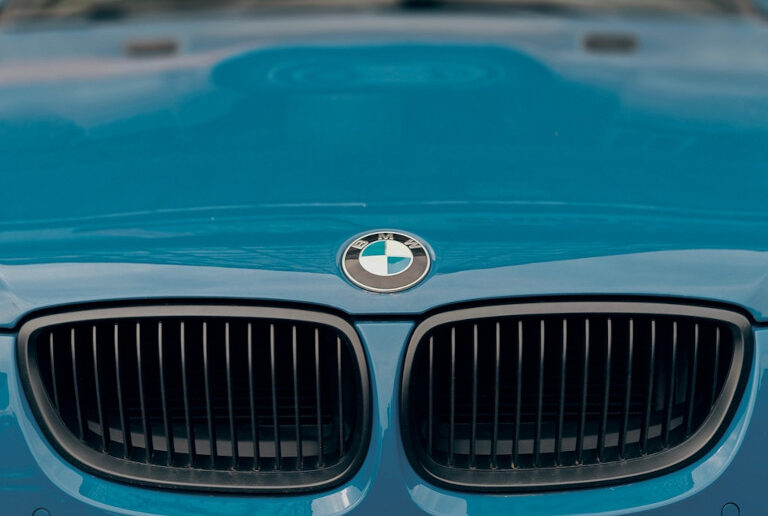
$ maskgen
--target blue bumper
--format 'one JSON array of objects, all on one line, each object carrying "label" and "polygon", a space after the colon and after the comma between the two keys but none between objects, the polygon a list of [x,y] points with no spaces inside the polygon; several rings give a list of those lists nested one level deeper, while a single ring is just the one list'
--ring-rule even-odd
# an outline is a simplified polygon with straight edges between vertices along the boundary
[{"label": "blue bumper", "polygon": [[626,485],[549,493],[508,495],[490,495],[450,492],[425,483],[413,470],[405,457],[399,433],[397,392],[403,351],[413,322],[358,322],[357,327],[366,345],[374,389],[373,437],[363,466],[348,483],[329,492],[283,497],[208,495],[146,489],[119,484],[86,474],[64,461],[43,438],[22,390],[16,364],[14,335],[0,335],[0,500],[4,501],[3,515],[28,515],[41,506],[52,516],[83,516],[112,514],[185,516],[196,515],[247,515],[312,514],[318,516],[342,514],[386,514],[481,515],[498,513],[535,515],[630,514],[696,515],[717,514],[726,503],[737,504],[743,514],[762,514],[764,509],[762,491],[768,479],[763,461],[768,430],[768,389],[764,381],[768,371],[768,329],[757,328],[754,356],[746,390],[730,426],[719,443],[704,457],[685,468],[663,476]]}]

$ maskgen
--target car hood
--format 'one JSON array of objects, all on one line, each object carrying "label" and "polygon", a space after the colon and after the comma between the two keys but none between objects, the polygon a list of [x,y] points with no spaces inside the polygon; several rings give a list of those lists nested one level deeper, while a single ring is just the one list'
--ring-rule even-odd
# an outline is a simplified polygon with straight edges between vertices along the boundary
[{"label": "car hood", "polygon": [[[768,259],[768,207],[768,78],[765,58],[749,45],[766,37],[762,27],[750,27],[753,39],[745,39],[740,24],[698,20],[654,26],[624,22],[618,27],[642,43],[628,54],[591,54],[572,41],[584,33],[605,30],[601,24],[567,23],[551,28],[547,39],[534,31],[502,36],[388,35],[309,43],[301,40],[238,43],[159,59],[128,61],[121,55],[7,58],[0,68],[0,277],[7,300],[8,325],[29,307],[106,297],[211,296],[213,276],[225,283],[214,295],[322,302],[352,312],[420,312],[445,302],[492,297],[603,293],[702,297],[740,304],[761,318]],[[393,297],[363,293],[342,280],[338,268],[339,249],[356,234],[378,228],[398,229],[423,237],[434,254],[434,269],[425,285]],[[81,282],[104,286],[72,295],[71,277],[85,274]],[[192,268],[204,266],[214,268],[197,289]],[[2,39],[23,48],[28,34],[4,34]],[[671,48],[679,31],[689,31],[684,48]],[[168,275],[182,272],[177,284],[149,279]],[[44,41],[69,37],[53,31]],[[692,54],[696,42],[710,46]],[[228,281],[248,284],[247,293]]]}]

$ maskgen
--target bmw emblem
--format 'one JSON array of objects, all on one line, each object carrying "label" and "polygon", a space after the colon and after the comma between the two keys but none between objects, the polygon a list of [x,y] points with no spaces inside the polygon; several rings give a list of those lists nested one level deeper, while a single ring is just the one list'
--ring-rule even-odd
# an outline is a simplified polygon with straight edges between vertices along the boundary
[{"label": "bmw emblem", "polygon": [[341,261],[343,272],[352,283],[365,289],[376,292],[395,292],[404,290],[414,286],[424,278],[430,269],[430,255],[424,245],[413,236],[397,232],[383,231],[368,234],[355,239],[344,251]]}]

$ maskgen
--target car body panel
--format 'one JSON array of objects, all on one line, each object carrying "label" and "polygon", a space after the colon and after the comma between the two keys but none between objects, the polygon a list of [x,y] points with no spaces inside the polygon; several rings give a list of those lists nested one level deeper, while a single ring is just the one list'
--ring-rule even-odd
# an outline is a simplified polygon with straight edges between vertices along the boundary
[{"label": "car body panel", "polygon": [[[382,15],[241,21],[118,23],[92,29],[7,30],[0,34],[0,162],[5,184],[0,189],[0,324],[11,327],[28,310],[91,299],[211,296],[210,275],[232,274],[242,281],[220,283],[215,295],[322,303],[353,313],[411,313],[462,300],[557,294],[620,294],[688,296],[734,303],[762,320],[768,312],[765,282],[768,218],[763,196],[768,180],[768,58],[754,43],[768,42],[768,29],[754,22],[700,17],[661,19],[474,18]],[[338,270],[338,250],[355,235],[376,228],[400,229],[422,237],[434,251],[434,269],[423,287],[392,296],[372,296],[347,287]],[[578,45],[585,33],[622,32],[638,38],[638,49],[626,55],[592,54]],[[180,41],[180,55],[152,59],[126,58],[121,45],[164,35]],[[66,281],[64,274],[78,274],[93,273],[92,281]],[[226,267],[235,271],[191,270],[185,266]],[[307,278],[299,289],[292,278]],[[149,265],[184,266],[155,269]]]},{"label": "car body panel", "polygon": [[162,266],[126,263],[56,264],[0,267],[0,280],[2,300],[0,315],[3,326],[11,329],[26,314],[32,311],[77,303],[150,299],[186,299],[215,298],[307,303],[324,306],[361,316],[382,314],[417,315],[443,305],[489,299],[604,295],[611,296],[657,296],[672,299],[685,298],[699,302],[729,303],[749,311],[756,320],[765,320],[768,306],[764,269],[768,254],[742,251],[669,251],[561,261],[440,274],[440,258],[435,260],[432,274],[420,285],[403,293],[381,294],[364,291],[344,280],[339,273],[331,274],[188,266]]},{"label": "car body panel", "polygon": [[[236,19],[227,17],[127,20],[101,25],[11,25],[0,30],[0,502],[15,516],[44,506],[52,516],[129,515],[376,514],[716,514],[727,501],[737,503],[747,515],[761,513],[768,411],[765,376],[768,371],[768,211],[764,200],[768,185],[768,28],[757,20],[700,16],[653,17],[398,13],[386,12]],[[21,388],[15,356],[15,330],[24,319],[42,311],[82,304],[149,300],[212,299],[322,307],[354,322],[368,352],[374,395],[373,435],[364,465],[348,483],[326,492],[287,497],[210,495],[143,489],[90,476],[64,461],[43,438]],[[704,458],[663,476],[624,485],[536,494],[494,495],[448,491],[428,484],[408,465],[399,436],[397,392],[403,353],[413,326],[424,314],[447,305],[518,299],[593,297],[685,300],[735,308],[755,322],[754,357],[746,390],[726,435]],[[423,284],[395,295],[366,292],[344,280],[338,262],[342,248],[357,235],[377,229],[401,230],[424,240],[432,252],[433,268]],[[627,33],[639,42],[630,53],[591,53],[581,42],[591,33]],[[159,39],[178,42],[178,54],[144,59],[125,55],[126,44]]]}]

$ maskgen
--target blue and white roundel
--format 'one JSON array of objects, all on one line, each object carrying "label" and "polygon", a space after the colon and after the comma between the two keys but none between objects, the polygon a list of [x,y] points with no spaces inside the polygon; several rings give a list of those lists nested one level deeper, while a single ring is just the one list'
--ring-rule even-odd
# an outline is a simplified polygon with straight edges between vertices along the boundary
[{"label": "blue and white roundel", "polygon": [[393,240],[380,240],[367,245],[361,252],[359,258],[360,265],[367,271],[378,276],[392,276],[403,272],[408,269],[413,262],[413,254],[407,246],[400,242]]},{"label": "blue and white roundel", "polygon": [[390,293],[402,291],[413,287],[425,279],[430,269],[430,255],[425,245],[414,236],[397,231],[382,230],[357,237],[347,244],[341,256],[340,266],[347,279],[355,285],[373,292]]}]

